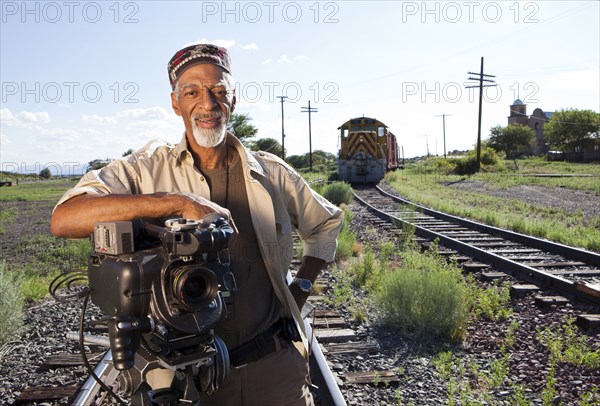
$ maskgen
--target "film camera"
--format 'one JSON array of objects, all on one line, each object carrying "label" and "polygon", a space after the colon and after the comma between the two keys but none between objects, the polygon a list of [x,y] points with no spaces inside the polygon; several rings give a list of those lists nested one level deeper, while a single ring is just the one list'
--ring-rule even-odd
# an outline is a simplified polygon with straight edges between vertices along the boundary
[{"label": "film camera", "polygon": [[[228,375],[230,366],[228,351],[223,341],[213,333],[214,326],[226,312],[226,305],[236,288],[228,257],[227,244],[234,231],[225,219],[212,213],[199,221],[179,218],[165,221],[164,226],[144,224],[135,239],[132,222],[96,223],[94,231],[94,253],[89,257],[88,276],[92,302],[108,315],[105,319],[108,326],[111,351],[115,368],[121,371],[120,390],[123,394],[131,396],[132,404],[170,404],[183,400],[198,400],[200,392],[214,392]],[[146,382],[147,373],[157,368],[171,370],[173,377],[171,387],[152,391]]]}]

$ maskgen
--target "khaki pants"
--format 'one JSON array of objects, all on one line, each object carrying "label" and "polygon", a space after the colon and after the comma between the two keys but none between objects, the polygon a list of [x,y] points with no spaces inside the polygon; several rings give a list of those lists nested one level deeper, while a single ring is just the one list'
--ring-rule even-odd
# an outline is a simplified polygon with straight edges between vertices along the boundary
[{"label": "khaki pants", "polygon": [[312,395],[307,385],[308,369],[308,363],[295,347],[277,338],[281,348],[259,360],[236,368],[232,368],[229,376],[216,392],[209,396],[203,395],[201,401],[202,406],[208,405],[223,406],[229,405],[234,406],[274,406],[286,405],[309,406],[314,405]]}]

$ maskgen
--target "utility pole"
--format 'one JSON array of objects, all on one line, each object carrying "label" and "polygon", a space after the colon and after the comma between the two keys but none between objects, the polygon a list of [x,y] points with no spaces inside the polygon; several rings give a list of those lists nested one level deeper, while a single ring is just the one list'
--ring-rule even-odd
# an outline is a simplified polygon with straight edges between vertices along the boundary
[{"label": "utility pole", "polygon": [[443,136],[444,154],[444,159],[446,159],[446,146],[445,127],[445,118],[446,116],[450,116],[452,115],[443,114],[442,115],[438,115],[434,117],[442,117],[443,119]]},{"label": "utility pole", "polygon": [[[475,80],[479,81],[479,85],[465,86],[467,88],[472,88],[479,87],[479,107],[478,126],[477,149],[477,172],[480,168],[481,158],[481,132],[482,110],[482,101],[483,87],[492,87],[497,85],[494,80],[488,78],[494,78],[494,75],[487,75],[483,73],[484,69],[484,57],[481,57],[480,73],[468,72],[469,75],[476,75],[479,77],[469,77],[468,80]],[[487,82],[491,84],[484,85],[483,82]]]},{"label": "utility pole", "polygon": [[288,96],[278,96],[276,97],[281,99],[281,112],[282,132],[282,140],[281,144],[282,148],[281,156],[282,160],[285,159],[285,144],[284,140],[285,136],[284,129],[284,99],[288,98]]},{"label": "utility pole", "polygon": [[308,107],[301,107],[301,112],[308,113],[309,121],[309,171],[312,172],[312,150],[311,131],[311,113],[315,113],[318,112],[318,108],[311,108],[310,103],[310,99],[308,102]]}]

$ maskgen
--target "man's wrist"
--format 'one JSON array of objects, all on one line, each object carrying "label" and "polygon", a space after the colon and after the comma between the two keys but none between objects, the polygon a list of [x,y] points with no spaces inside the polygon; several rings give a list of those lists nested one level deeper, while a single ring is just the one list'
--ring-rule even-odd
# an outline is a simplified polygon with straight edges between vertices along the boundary
[{"label": "man's wrist", "polygon": [[301,292],[308,294],[312,293],[313,286],[312,282],[308,279],[298,278],[294,278],[292,281],[292,285],[296,285]]}]

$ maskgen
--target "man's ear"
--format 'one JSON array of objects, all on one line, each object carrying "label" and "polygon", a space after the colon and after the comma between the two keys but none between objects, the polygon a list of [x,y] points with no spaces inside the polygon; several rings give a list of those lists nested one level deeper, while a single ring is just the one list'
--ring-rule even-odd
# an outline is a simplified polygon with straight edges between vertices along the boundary
[{"label": "man's ear", "polygon": [[231,113],[233,113],[234,112],[237,100],[235,94],[234,95],[232,101],[230,112]]},{"label": "man's ear", "polygon": [[182,114],[180,108],[179,109],[177,98],[174,92],[171,92],[171,95],[172,107],[174,111],[178,116],[182,116]]}]

